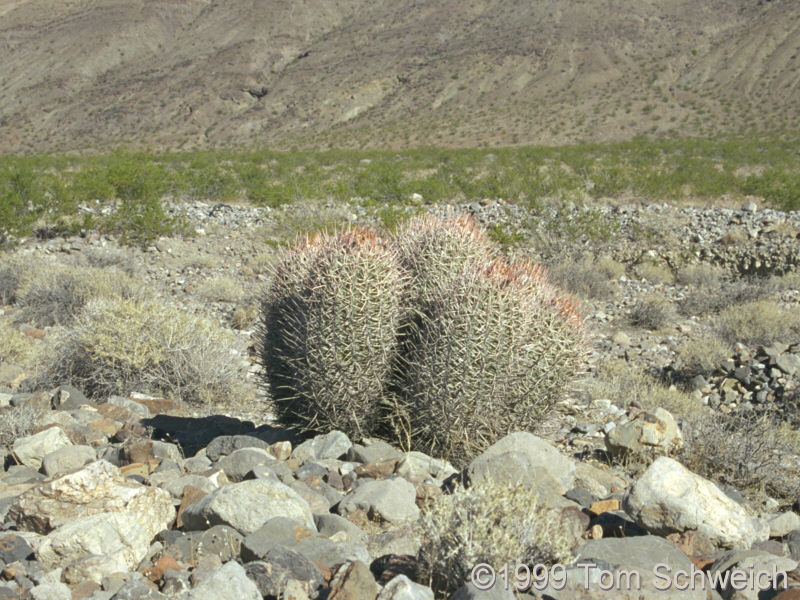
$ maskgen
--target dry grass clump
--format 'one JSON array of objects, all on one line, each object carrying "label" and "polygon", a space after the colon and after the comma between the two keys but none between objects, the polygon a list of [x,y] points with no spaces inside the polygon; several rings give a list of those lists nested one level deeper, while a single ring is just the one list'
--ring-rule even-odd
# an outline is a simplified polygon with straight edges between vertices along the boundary
[{"label": "dry grass clump", "polygon": [[[613,295],[614,287],[609,280],[619,276],[611,263],[603,261],[603,267],[588,256],[574,261],[570,260],[558,262],[549,266],[549,274],[552,281],[575,295],[588,299],[608,299]],[[621,267],[618,263],[613,263]]]},{"label": "dry grass clump", "polygon": [[800,270],[788,272],[780,276],[771,277],[769,281],[771,287],[775,288],[777,291],[794,290],[800,290]]},{"label": "dry grass clump", "polygon": [[32,354],[33,346],[30,340],[20,331],[14,328],[4,319],[0,318],[0,363],[6,362],[21,365],[26,364]]},{"label": "dry grass clump", "polygon": [[111,299],[91,302],[72,328],[63,335],[47,359],[42,383],[53,386],[69,381],[94,398],[102,398],[112,394],[124,395],[133,392],[164,394],[194,403],[235,401],[238,395],[240,376],[238,362],[229,350],[233,347],[232,337],[211,322],[152,300]]},{"label": "dry grass clump", "polygon": [[244,293],[241,284],[231,278],[223,277],[216,277],[218,278],[209,279],[200,284],[196,292],[198,296],[208,301],[215,302],[225,302],[234,303],[241,299]]},{"label": "dry grass clump", "polygon": [[678,272],[676,278],[679,284],[701,288],[717,288],[721,285],[724,274],[724,270],[717,266],[704,263],[683,266]]},{"label": "dry grass clump", "polygon": [[722,362],[731,357],[731,347],[713,334],[709,334],[700,339],[693,338],[685,342],[678,350],[678,359],[683,373],[688,377],[699,375],[706,377],[712,374],[715,370],[719,369]]},{"label": "dry grass clump", "polygon": [[38,266],[22,283],[18,293],[18,304],[21,308],[19,319],[39,326],[66,325],[70,324],[90,300],[102,298],[128,298],[141,297],[145,292],[141,282],[115,269],[104,269],[89,267],[79,267],[68,265],[55,264]]},{"label": "dry grass clump", "polygon": [[594,268],[608,279],[618,279],[624,275],[626,271],[625,266],[608,255],[602,255],[597,258],[594,263]]},{"label": "dry grass clump", "polygon": [[645,296],[634,306],[630,315],[630,323],[635,326],[653,330],[660,329],[671,325],[675,321],[677,314],[674,304],[667,298],[661,294],[653,293]]},{"label": "dry grass clump", "polygon": [[607,398],[618,405],[625,406],[633,403],[649,411],[659,407],[666,409],[676,417],[685,417],[703,411],[704,407],[700,402],[672,386],[666,386],[655,377],[642,371],[632,364],[622,359],[614,359],[604,362],[599,366],[594,378],[586,381],[586,390],[593,399]]},{"label": "dry grass clump", "polygon": [[260,308],[258,303],[252,299],[246,302],[243,302],[235,308],[231,316],[231,323],[234,329],[239,330],[249,330],[255,327],[257,322]]},{"label": "dry grass clump", "polygon": [[717,313],[733,305],[759,300],[768,297],[779,289],[775,279],[746,279],[727,282],[720,282],[716,285],[710,284],[703,288],[697,289],[691,293],[681,302],[680,310],[683,315],[701,315]]},{"label": "dry grass clump", "polygon": [[21,280],[21,275],[22,265],[20,261],[10,258],[6,259],[4,255],[3,263],[0,267],[0,306],[9,305],[14,304],[17,300],[17,295]]},{"label": "dry grass clump", "polygon": [[528,565],[561,563],[571,559],[572,540],[560,529],[560,520],[539,504],[535,491],[523,485],[512,485],[488,480],[469,487],[456,486],[452,493],[440,496],[425,509],[418,525],[422,544],[417,556],[420,573],[437,593],[437,597],[447,597],[469,580],[472,568],[479,563],[489,564],[497,571],[505,565]]},{"label": "dry grass clump", "polygon": [[674,280],[672,272],[667,266],[656,262],[648,261],[638,265],[634,268],[634,272],[638,278],[644,279],[652,283],[671,284]]},{"label": "dry grass clump", "polygon": [[800,478],[790,459],[797,454],[797,432],[789,431],[770,414],[757,415],[749,411],[740,411],[729,414],[708,413],[683,423],[682,430],[685,443],[681,461],[692,471],[722,484],[732,486],[744,493],[751,501],[758,502],[764,499],[764,494],[768,494],[790,505],[800,496]]},{"label": "dry grass clump", "polygon": [[23,437],[32,434],[39,424],[45,413],[45,409],[39,405],[31,402],[27,402],[17,407],[0,407],[0,446],[10,449],[14,442],[19,437]]},{"label": "dry grass clump", "polygon": [[135,276],[139,272],[140,268],[133,253],[130,249],[103,248],[91,248],[77,255],[76,264],[80,266],[86,266],[101,269],[106,269],[113,268],[123,272],[131,276]]},{"label": "dry grass clump", "polygon": [[721,339],[731,344],[739,342],[749,345],[766,345],[776,342],[783,342],[790,343],[800,338],[800,312],[795,308],[784,306],[776,302],[768,300],[753,301],[729,307],[721,312],[715,320],[716,329]]}]

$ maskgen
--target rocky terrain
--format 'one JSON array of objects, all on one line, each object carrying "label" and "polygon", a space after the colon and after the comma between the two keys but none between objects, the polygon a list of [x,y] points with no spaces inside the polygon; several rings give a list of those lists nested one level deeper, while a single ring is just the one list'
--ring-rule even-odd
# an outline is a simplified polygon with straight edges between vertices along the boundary
[{"label": "rocky terrain", "polygon": [[778,131],[797,123],[798,5],[788,0],[720,0],[701,4],[687,0],[665,3],[644,3],[625,0],[571,2],[437,1],[310,0],[304,3],[187,0],[150,2],[103,0],[47,4],[30,0],[1,0],[0,13],[0,153],[105,148],[118,145],[183,149],[260,144],[291,146],[410,147],[426,145],[460,146],[567,143],[626,139],[641,134],[717,135],[721,132]]},{"label": "rocky terrain", "polygon": [[[800,518],[795,511],[800,490],[800,461],[790,432],[783,445],[770,437],[780,422],[796,427],[800,372],[800,214],[775,212],[752,203],[732,208],[614,203],[590,208],[567,205],[534,213],[504,202],[481,202],[455,207],[425,206],[430,212],[466,211],[510,240],[508,250],[547,262],[554,279],[579,295],[591,336],[583,376],[535,431],[506,436],[460,470],[439,458],[402,450],[377,439],[352,440],[339,430],[305,440],[276,423],[263,390],[254,345],[254,313],[275,253],[273,246],[304,230],[312,218],[371,224],[375,219],[357,206],[261,208],[193,202],[171,206],[188,220],[194,236],[160,239],[145,248],[124,248],[112,237],[88,231],[84,237],[26,240],[5,258],[35,269],[63,265],[127,272],[164,302],[211,319],[230,333],[245,388],[238,403],[185,404],[178,399],[131,392],[88,398],[65,377],[53,387],[37,379],[42,363],[34,359],[0,362],[0,422],[6,448],[1,484],[0,598],[73,599],[183,598],[408,599],[451,598],[514,598],[514,580],[507,591],[497,564],[495,588],[480,592],[473,584],[448,590],[430,573],[431,531],[443,536],[456,522],[425,521],[431,506],[456,494],[459,480],[478,490],[518,483],[535,501],[536,542],[548,559],[549,579],[516,580],[519,598],[794,598],[800,583]],[[36,322],[29,295],[5,300],[1,321],[42,357],[72,325]],[[521,515],[498,510],[489,524],[478,521],[462,540],[464,561],[487,552],[492,529],[504,531]],[[741,312],[756,304],[764,321],[737,330],[726,311]],[[609,235],[569,232],[569,223],[585,223],[586,214]],[[736,589],[732,578],[763,571],[769,574]],[[676,572],[701,573],[690,586]],[[728,576],[732,585],[710,584],[709,578]],[[628,590],[626,571],[640,576]],[[477,573],[474,583],[481,587],[489,575]],[[714,461],[741,468],[732,474]]]}]

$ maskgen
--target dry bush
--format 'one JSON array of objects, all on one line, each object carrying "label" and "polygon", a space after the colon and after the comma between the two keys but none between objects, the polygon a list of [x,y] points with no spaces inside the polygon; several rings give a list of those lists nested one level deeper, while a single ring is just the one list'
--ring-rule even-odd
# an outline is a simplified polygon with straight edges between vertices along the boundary
[{"label": "dry bush", "polygon": [[626,271],[625,266],[608,255],[602,255],[597,258],[594,263],[594,266],[597,271],[609,279],[618,279],[624,275]]},{"label": "dry bush", "polygon": [[33,346],[30,340],[21,332],[13,327],[0,317],[0,363],[6,362],[21,365],[26,364],[32,354]]},{"label": "dry bush", "polygon": [[3,256],[3,263],[0,267],[0,306],[14,304],[17,300],[17,295],[21,280],[21,275],[22,265],[21,261]]},{"label": "dry bush", "polygon": [[257,302],[252,300],[242,303],[234,309],[231,318],[231,323],[234,329],[239,330],[249,330],[255,327],[258,319],[259,311],[259,306]]},{"label": "dry bush", "polygon": [[728,414],[708,413],[685,422],[682,427],[685,444],[681,460],[690,470],[721,484],[732,486],[743,492],[751,501],[760,502],[766,493],[791,505],[800,495],[800,476],[793,467],[791,458],[797,454],[797,439],[781,426],[775,416],[768,413],[759,415],[749,411],[741,411]]},{"label": "dry bush", "polygon": [[230,352],[233,347],[233,337],[211,322],[152,300],[111,299],[91,302],[72,328],[66,332],[46,359],[46,367],[40,383],[53,386],[71,382],[93,398],[100,399],[112,394],[124,395],[134,392],[164,394],[194,403],[225,402],[237,400],[240,389],[239,383],[241,376],[238,361]]},{"label": "dry bush", "polygon": [[674,280],[671,270],[665,265],[659,263],[647,261],[638,265],[633,269],[637,277],[641,278],[653,283],[671,284]]},{"label": "dry bush", "polygon": [[64,325],[70,324],[90,300],[103,298],[132,298],[144,296],[145,291],[141,282],[117,270],[70,266],[71,265],[41,265],[22,283],[18,295],[18,303],[21,309],[18,319],[41,326]]},{"label": "dry bush", "polygon": [[277,260],[277,255],[274,253],[265,253],[263,254],[258,254],[249,260],[246,266],[247,270],[255,276],[271,274]]},{"label": "dry bush", "polygon": [[747,279],[728,282],[720,282],[717,286],[709,285],[701,289],[694,290],[681,302],[680,307],[681,314],[688,315],[701,315],[717,313],[733,305],[759,300],[769,296],[779,289],[777,284],[774,280],[758,279]]},{"label": "dry bush", "polygon": [[133,253],[130,249],[105,248],[91,248],[81,253],[76,255],[76,264],[80,266],[86,266],[101,269],[106,269],[113,268],[123,272],[131,276],[135,276],[139,272],[140,268]]},{"label": "dry bush", "polygon": [[795,290],[800,290],[800,270],[798,271],[793,271],[786,273],[781,276],[775,276],[770,278],[769,281],[770,287],[774,288],[776,291]]},{"label": "dry bush", "polygon": [[573,261],[560,261],[549,266],[549,277],[556,284],[574,294],[583,298],[592,299],[609,299],[613,294],[614,288],[610,281],[609,271],[610,265],[606,264],[604,269],[599,268],[597,263],[593,262],[589,256]]},{"label": "dry bush", "polygon": [[722,282],[724,270],[717,266],[704,263],[690,265],[686,265],[678,271],[676,279],[680,284],[702,288],[719,288]]},{"label": "dry bush", "polygon": [[236,302],[242,298],[244,292],[240,283],[230,278],[224,277],[216,277],[218,278],[209,279],[200,284],[196,292],[198,296],[208,301],[215,302],[228,302],[232,303]]},{"label": "dry bush", "polygon": [[29,436],[38,426],[46,410],[39,405],[31,402],[27,402],[17,407],[0,407],[0,446],[10,449],[14,442],[19,437]]},{"label": "dry bush", "polygon": [[749,345],[768,345],[774,342],[782,342],[791,343],[800,338],[800,311],[793,307],[782,306],[776,302],[768,300],[753,301],[729,307],[719,314],[715,322],[716,329],[721,339],[731,344],[738,342]]},{"label": "dry bush", "polygon": [[645,296],[633,307],[630,317],[630,323],[635,326],[653,330],[660,329],[668,326],[675,322],[677,314],[674,304],[663,295],[653,293]]},{"label": "dry bush", "polygon": [[467,582],[475,564],[486,563],[498,570],[505,565],[520,565],[553,564],[570,560],[572,540],[561,529],[561,519],[554,518],[553,511],[540,506],[535,491],[523,485],[514,485],[488,480],[466,488],[457,485],[451,493],[440,496],[425,509],[417,527],[423,543],[417,557],[421,576],[426,578],[439,597],[446,597]]},{"label": "dry bush", "polygon": [[702,404],[685,393],[673,387],[666,386],[653,376],[642,371],[634,365],[622,359],[612,359],[600,364],[594,378],[585,381],[586,390],[592,399],[604,398],[623,406],[634,403],[649,411],[659,407],[666,409],[677,418],[696,414],[705,408]]},{"label": "dry bush", "polygon": [[197,269],[212,269],[218,267],[222,262],[218,255],[208,254],[193,254],[187,261],[186,266]]},{"label": "dry bush", "polygon": [[698,375],[707,377],[720,367],[721,363],[731,357],[731,347],[713,334],[709,334],[700,339],[694,338],[689,340],[682,344],[678,351],[678,360],[682,372],[689,378]]}]

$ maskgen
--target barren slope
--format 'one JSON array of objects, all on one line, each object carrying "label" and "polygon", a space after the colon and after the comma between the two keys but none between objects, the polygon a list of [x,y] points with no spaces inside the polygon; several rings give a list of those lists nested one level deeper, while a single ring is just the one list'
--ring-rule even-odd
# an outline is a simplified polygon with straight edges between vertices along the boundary
[{"label": "barren slope", "polygon": [[0,151],[97,147],[118,143],[177,148],[229,144],[375,145],[552,143],[626,138],[635,134],[675,131],[685,134],[791,127],[798,117],[800,74],[800,4],[783,0],[642,1],[626,0],[435,0],[309,0],[305,2],[242,0],[87,0],[80,2],[0,0]]}]

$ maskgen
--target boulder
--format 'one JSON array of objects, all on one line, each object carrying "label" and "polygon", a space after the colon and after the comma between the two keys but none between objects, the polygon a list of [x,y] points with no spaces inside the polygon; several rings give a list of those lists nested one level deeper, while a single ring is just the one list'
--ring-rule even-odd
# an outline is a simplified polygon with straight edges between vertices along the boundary
[{"label": "boulder", "polygon": [[49,477],[59,475],[77,469],[90,462],[93,462],[96,458],[96,452],[94,448],[84,445],[71,445],[62,447],[45,455],[42,460],[42,471]]},{"label": "boulder", "polygon": [[42,467],[42,460],[44,456],[60,448],[73,445],[66,433],[59,427],[50,427],[40,432],[29,436],[27,436],[15,439],[12,449],[14,455],[19,463],[38,469]]},{"label": "boulder", "polygon": [[314,529],[314,524],[312,514],[308,505],[297,493],[283,483],[270,479],[255,479],[227,485],[217,489],[183,511],[182,516],[184,527],[189,530],[202,530],[218,524],[229,525],[244,535],[251,534],[271,518],[282,516]]},{"label": "boulder", "polygon": [[378,596],[378,600],[434,600],[434,596],[432,590],[425,586],[416,583],[412,581],[405,575],[400,574],[396,576],[385,585]]},{"label": "boulder", "polygon": [[695,529],[721,548],[749,548],[753,543],[769,539],[769,525],[759,518],[749,515],[744,508],[726,495],[713,483],[687,470],[683,465],[668,457],[659,457],[646,471],[624,498],[623,509],[641,526],[658,536]]},{"label": "boulder", "polygon": [[606,433],[605,444],[610,453],[615,456],[623,456],[628,453],[637,454],[649,451],[656,451],[667,454],[680,449],[683,445],[683,438],[674,417],[667,411],[660,407],[651,412],[642,412],[626,423],[618,425]]},{"label": "boulder", "polygon": [[344,497],[337,507],[340,515],[346,516],[356,511],[363,511],[369,518],[393,523],[401,523],[416,519],[420,512],[415,502],[416,498],[416,490],[413,484],[402,478],[367,480],[360,482],[358,486]]},{"label": "boulder", "polygon": [[[718,557],[708,570],[709,576],[719,578],[716,580],[727,583],[718,587],[718,591],[724,600],[729,600],[735,596],[737,600],[759,600],[774,590],[783,589],[788,579],[788,573],[798,566],[798,561],[757,550],[735,550],[724,554]],[[737,577],[744,578],[744,585],[739,584]],[[778,574],[778,581],[773,581],[774,574]]]},{"label": "boulder", "polygon": [[334,430],[326,434],[317,436],[295,447],[292,453],[292,457],[298,459],[301,463],[308,460],[321,459],[336,459],[346,454],[353,444],[349,439],[346,434],[338,430]]},{"label": "boulder", "polygon": [[250,579],[242,566],[234,561],[230,561],[218,568],[211,574],[203,579],[198,585],[180,598],[184,600],[219,600],[223,598],[229,598],[239,600],[262,600],[262,596],[254,582]]}]

